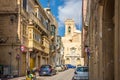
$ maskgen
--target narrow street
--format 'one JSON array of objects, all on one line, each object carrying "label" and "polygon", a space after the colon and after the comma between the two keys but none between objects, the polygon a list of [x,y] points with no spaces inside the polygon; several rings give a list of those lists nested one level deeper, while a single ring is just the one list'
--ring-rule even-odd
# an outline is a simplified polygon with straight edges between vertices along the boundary
[{"label": "narrow street", "polygon": [[120,19],[120,0],[0,0],[0,80],[120,80]]},{"label": "narrow street", "polygon": [[[73,74],[74,76],[74,70],[76,69],[69,69],[61,72],[59,72],[55,75],[51,76],[37,76],[37,80],[72,80]],[[10,80],[25,80],[25,76],[23,77],[14,78],[12,79],[7,79]],[[1,79],[4,80],[8,80],[6,79]]]},{"label": "narrow street", "polygon": [[61,72],[57,73],[56,75],[50,76],[42,76],[41,75],[40,80],[72,80],[72,78],[74,74],[74,69],[68,69],[68,70]]}]

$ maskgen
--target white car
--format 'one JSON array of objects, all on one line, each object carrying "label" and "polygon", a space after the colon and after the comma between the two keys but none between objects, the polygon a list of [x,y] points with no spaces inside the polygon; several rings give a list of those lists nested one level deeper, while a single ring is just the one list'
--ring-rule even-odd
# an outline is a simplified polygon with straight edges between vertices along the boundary
[{"label": "white car", "polygon": [[58,64],[55,68],[56,71],[59,72],[63,71],[62,67],[59,65]]},{"label": "white car", "polygon": [[86,66],[78,66],[75,71],[74,73],[73,80],[88,80],[88,67]]}]

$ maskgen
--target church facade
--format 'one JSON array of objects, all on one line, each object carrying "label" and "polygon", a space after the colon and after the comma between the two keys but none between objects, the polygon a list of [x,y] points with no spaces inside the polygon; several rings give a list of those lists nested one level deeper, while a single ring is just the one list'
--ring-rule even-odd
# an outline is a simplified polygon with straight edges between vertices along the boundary
[{"label": "church facade", "polygon": [[65,64],[71,64],[75,66],[80,65],[84,65],[84,61],[82,57],[81,59],[81,31],[77,30],[75,24],[74,20],[70,19],[67,19],[65,22],[65,34],[63,38],[62,36],[62,40],[64,48],[64,56]]}]

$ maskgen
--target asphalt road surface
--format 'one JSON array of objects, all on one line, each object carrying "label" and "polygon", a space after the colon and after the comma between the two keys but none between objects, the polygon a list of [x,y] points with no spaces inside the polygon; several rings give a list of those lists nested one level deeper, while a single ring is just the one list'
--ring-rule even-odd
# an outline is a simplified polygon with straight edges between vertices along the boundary
[{"label": "asphalt road surface", "polygon": [[51,76],[40,76],[40,80],[72,80],[72,78],[74,74],[74,69],[70,69],[66,70],[62,72],[60,72],[55,75]]}]

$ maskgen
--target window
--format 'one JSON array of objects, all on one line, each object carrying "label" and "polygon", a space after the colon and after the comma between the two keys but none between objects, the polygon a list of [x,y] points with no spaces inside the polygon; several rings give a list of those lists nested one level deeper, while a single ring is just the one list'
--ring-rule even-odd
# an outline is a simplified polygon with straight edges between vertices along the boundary
[{"label": "window", "polygon": [[41,22],[42,19],[42,15],[40,11],[36,12],[38,13],[38,17]]},{"label": "window", "polygon": [[23,35],[27,36],[27,27],[24,23],[23,26]]},{"label": "window", "polygon": [[27,7],[27,0],[23,0],[23,7],[26,11]]},{"label": "window", "polygon": [[80,72],[88,72],[88,67],[77,67],[77,71]]},{"label": "window", "polygon": [[69,60],[69,58],[66,58],[66,60]]},{"label": "window", "polygon": [[69,50],[71,50],[71,54],[72,54],[76,52],[76,48],[74,47],[73,47]]},{"label": "window", "polygon": [[55,36],[55,26],[53,25],[51,25],[51,35],[54,36]]},{"label": "window", "polygon": [[68,33],[71,33],[71,27],[69,25],[68,29]]},{"label": "window", "polygon": [[35,40],[39,42],[41,42],[41,35],[38,33],[34,32],[33,35]]}]

